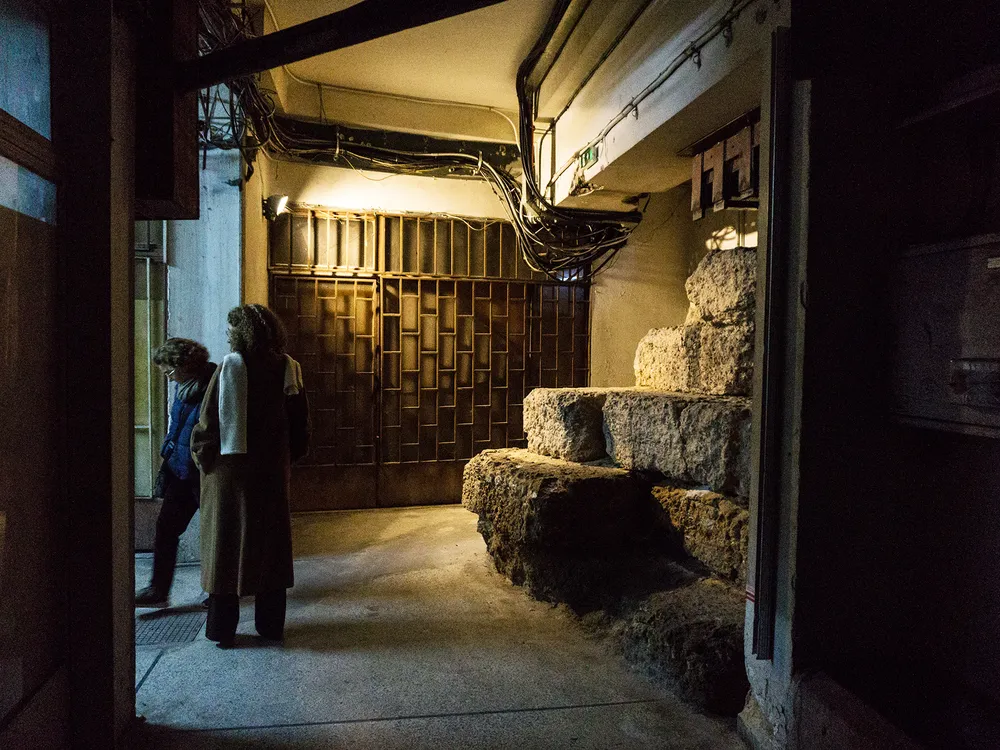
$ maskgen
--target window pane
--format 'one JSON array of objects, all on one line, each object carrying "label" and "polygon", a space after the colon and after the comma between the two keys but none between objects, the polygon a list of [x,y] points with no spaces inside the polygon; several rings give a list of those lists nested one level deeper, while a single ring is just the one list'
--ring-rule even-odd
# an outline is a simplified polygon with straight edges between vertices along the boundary
[{"label": "window pane", "polygon": [[50,224],[55,224],[56,202],[56,189],[54,184],[0,155],[0,205],[22,214]]},{"label": "window pane", "polygon": [[26,0],[9,0],[0,5],[0,107],[23,123],[47,138],[51,138],[50,113],[50,74],[48,21],[42,11]]}]

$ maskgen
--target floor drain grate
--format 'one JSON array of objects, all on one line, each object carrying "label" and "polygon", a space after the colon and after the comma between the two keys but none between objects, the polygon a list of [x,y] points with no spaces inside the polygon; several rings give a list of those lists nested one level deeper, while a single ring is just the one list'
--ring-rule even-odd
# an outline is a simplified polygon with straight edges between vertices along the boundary
[{"label": "floor drain grate", "polygon": [[163,613],[141,616],[136,619],[136,646],[160,645],[178,643],[185,643],[193,641],[207,620],[207,612],[189,612],[187,613]]}]

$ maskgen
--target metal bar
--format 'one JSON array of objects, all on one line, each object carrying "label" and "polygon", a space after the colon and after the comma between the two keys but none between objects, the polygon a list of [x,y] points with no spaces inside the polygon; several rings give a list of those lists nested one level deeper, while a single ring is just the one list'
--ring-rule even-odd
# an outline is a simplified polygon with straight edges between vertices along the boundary
[{"label": "metal bar", "polygon": [[155,463],[152,428],[152,403],[153,397],[151,357],[152,353],[152,333],[151,264],[149,257],[144,259],[146,295],[146,355],[144,365],[147,372],[146,384],[147,390],[147,422],[150,426],[147,442],[147,448],[150,460],[149,469],[149,475],[150,487],[153,488],[153,479],[152,468]]},{"label": "metal bar", "polygon": [[244,76],[295,62],[499,3],[504,0],[427,0],[423,2],[401,4],[393,0],[363,0],[346,9],[259,37],[251,39],[195,59],[177,63],[175,73],[175,87],[186,91],[205,88]]},{"label": "metal bar", "polygon": [[764,297],[762,391],[760,414],[760,446],[758,480],[758,508],[755,547],[753,594],[754,600],[752,652],[759,660],[773,659],[776,613],[778,548],[780,527],[781,435],[783,368],[786,347],[783,316],[787,301],[785,285],[788,248],[789,156],[791,137],[791,78],[788,28],[778,28],[773,32],[771,65],[770,158],[766,269],[763,285]]}]

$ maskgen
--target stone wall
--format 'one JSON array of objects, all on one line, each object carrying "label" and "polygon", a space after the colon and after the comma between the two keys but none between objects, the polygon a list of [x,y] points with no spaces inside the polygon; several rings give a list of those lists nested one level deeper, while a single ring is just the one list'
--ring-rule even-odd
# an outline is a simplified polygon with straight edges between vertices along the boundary
[{"label": "stone wall", "polygon": [[754,329],[756,252],[746,247],[726,250],[716,250],[705,256],[684,285],[691,303],[685,325],[651,330],[641,341],[636,351],[634,366],[637,385],[661,390],[726,395],[749,395],[752,383]]},{"label": "stone wall", "polygon": [[638,346],[634,362],[636,386],[621,388],[534,389],[525,400],[523,413],[529,448],[483,452],[466,465],[462,504],[479,515],[479,528],[497,570],[541,600],[568,603],[578,610],[603,610],[607,628],[627,657],[705,709],[733,715],[742,707],[748,684],[743,663],[743,586],[746,577],[749,518],[750,454],[755,251],[739,248],[708,253],[685,284],[691,308],[685,325],[651,330]]}]

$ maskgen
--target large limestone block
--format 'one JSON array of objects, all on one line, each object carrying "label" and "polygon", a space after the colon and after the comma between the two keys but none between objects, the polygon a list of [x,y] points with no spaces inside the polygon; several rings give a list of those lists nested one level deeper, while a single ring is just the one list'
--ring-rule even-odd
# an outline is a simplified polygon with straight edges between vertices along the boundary
[{"label": "large limestone block", "polygon": [[528,450],[541,455],[579,462],[593,461],[605,456],[605,443],[603,431],[603,411],[606,389],[590,388],[534,388],[524,400],[523,409],[523,421],[528,440]]},{"label": "large limestone block", "polygon": [[745,584],[748,547],[749,511],[739,500],[704,490],[693,490],[662,483],[653,486],[651,493],[665,513],[663,519],[673,541],[681,547],[685,553],[695,558],[717,574],[741,585]]},{"label": "large limestone block", "polygon": [[666,391],[690,391],[699,389],[699,373],[700,325],[685,326],[653,329],[639,342],[634,360],[636,385]]},{"label": "large limestone block", "polygon": [[704,257],[685,284],[688,298],[703,320],[720,324],[740,322],[752,317],[754,312],[756,276],[756,251],[748,247],[713,251]]},{"label": "large limestone block", "polygon": [[679,421],[687,479],[695,484],[702,485],[719,492],[731,492],[743,497],[749,495],[749,450],[751,409],[749,399],[716,397],[703,399],[690,404],[681,413]]},{"label": "large limestone block", "polygon": [[622,469],[582,465],[534,454],[524,449],[486,450],[471,460],[464,470],[462,505],[479,516],[478,528],[498,571],[514,583],[525,585],[534,596],[543,600],[576,602],[585,592],[606,587],[607,561],[630,551],[637,542],[647,540],[651,524],[648,483]]},{"label": "large limestone block", "polygon": [[750,406],[748,398],[701,396],[636,388],[608,391],[605,401],[604,418],[607,452],[616,464],[626,469],[658,472],[675,479],[706,487],[719,492],[730,492],[745,497],[748,493],[749,469],[749,434]]},{"label": "large limestone block", "polygon": [[751,392],[753,367],[754,339],[754,326],[751,321],[728,325],[703,325],[700,330],[699,360],[700,390],[707,393],[731,395],[747,395]]},{"label": "large limestone block", "polygon": [[620,466],[627,469],[659,472],[672,477],[685,478],[687,474],[680,423],[680,417],[685,407],[696,402],[697,397],[681,394],[635,388],[609,391],[604,404],[604,424],[607,454]]},{"label": "large limestone block", "polygon": [[744,665],[743,638],[745,604],[741,592],[718,580],[702,579],[690,585],[656,593],[644,600],[622,628],[622,640],[626,656],[677,689],[684,698],[707,710],[726,715],[735,715],[742,708],[749,686]]}]

